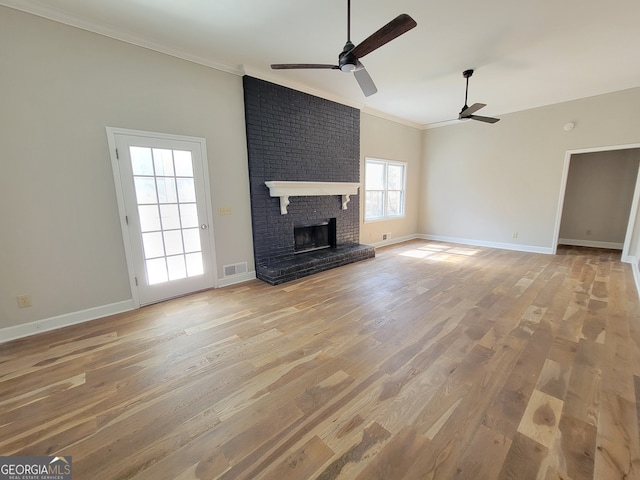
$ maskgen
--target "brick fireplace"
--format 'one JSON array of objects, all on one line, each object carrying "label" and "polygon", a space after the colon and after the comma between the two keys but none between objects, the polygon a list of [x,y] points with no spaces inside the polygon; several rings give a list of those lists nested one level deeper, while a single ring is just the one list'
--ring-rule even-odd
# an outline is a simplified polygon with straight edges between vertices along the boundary
[{"label": "brick fireplace", "polygon": [[[359,110],[251,77],[244,76],[245,117],[247,136],[255,264],[257,277],[274,285],[374,256],[374,247],[359,245],[359,160],[360,114]],[[310,248],[301,253],[296,251],[296,227],[323,223],[330,222],[334,237],[328,246]]]}]

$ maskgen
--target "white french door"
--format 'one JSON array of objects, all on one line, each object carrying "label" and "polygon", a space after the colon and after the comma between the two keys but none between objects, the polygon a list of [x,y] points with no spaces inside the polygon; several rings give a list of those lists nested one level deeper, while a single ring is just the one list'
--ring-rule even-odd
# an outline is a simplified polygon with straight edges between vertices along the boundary
[{"label": "white french door", "polygon": [[205,139],[110,128],[107,128],[120,213],[123,217],[121,222],[134,299],[140,305],[146,305],[189,293],[213,287],[215,280],[215,264],[213,260],[213,235],[210,209]]}]

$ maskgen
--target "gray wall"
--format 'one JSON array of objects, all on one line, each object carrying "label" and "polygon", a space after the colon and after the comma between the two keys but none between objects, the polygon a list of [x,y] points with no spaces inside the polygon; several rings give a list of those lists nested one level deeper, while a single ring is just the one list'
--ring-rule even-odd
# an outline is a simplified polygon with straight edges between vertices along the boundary
[{"label": "gray wall", "polygon": [[621,150],[576,154],[571,156],[566,188],[559,236],[561,244],[595,246],[621,249],[625,239],[637,176],[640,159],[640,149]]}]

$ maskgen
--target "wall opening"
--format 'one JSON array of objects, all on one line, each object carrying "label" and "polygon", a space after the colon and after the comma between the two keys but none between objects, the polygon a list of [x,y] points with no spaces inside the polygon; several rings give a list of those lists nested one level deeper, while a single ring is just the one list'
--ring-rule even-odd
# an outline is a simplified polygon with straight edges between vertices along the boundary
[{"label": "wall opening", "polygon": [[556,253],[558,244],[574,245],[618,249],[622,250],[622,260],[627,261],[631,238],[634,227],[640,193],[640,144],[614,146],[566,151],[565,162],[556,222],[553,250]]}]

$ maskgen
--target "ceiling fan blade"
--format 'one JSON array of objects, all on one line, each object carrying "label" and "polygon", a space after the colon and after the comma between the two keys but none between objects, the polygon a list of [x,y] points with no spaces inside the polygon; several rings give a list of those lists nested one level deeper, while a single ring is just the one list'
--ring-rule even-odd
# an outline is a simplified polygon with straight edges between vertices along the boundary
[{"label": "ceiling fan blade", "polygon": [[474,103],[471,107],[463,108],[461,112],[460,113],[460,118],[468,117],[478,110],[486,106],[486,104],[478,103]]},{"label": "ceiling fan blade", "polygon": [[408,14],[401,14],[364,40],[351,51],[356,58],[361,58],[417,26],[417,23]]},{"label": "ceiling fan blade", "polygon": [[272,64],[271,67],[273,69],[339,69],[338,65],[322,64]]},{"label": "ceiling fan blade", "polygon": [[471,114],[468,118],[479,121],[492,124],[497,122],[501,119],[491,117],[472,115]]},{"label": "ceiling fan blade", "polygon": [[370,96],[374,94],[378,91],[372,79],[363,65],[358,61],[358,67],[353,73],[363,93],[366,97]]}]

